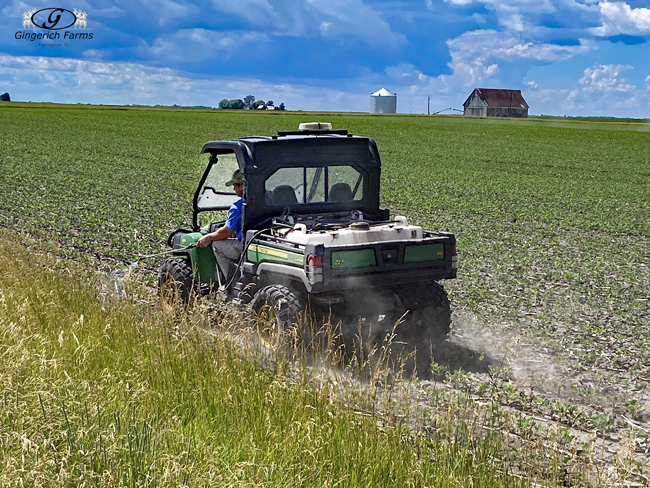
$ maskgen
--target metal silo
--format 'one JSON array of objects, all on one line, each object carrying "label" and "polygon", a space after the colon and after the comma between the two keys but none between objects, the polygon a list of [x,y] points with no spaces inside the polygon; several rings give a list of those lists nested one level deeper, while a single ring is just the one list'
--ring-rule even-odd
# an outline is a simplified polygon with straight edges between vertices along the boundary
[{"label": "metal silo", "polygon": [[382,88],[376,92],[371,94],[370,99],[370,113],[396,113],[397,95],[396,93],[392,93],[386,89]]}]

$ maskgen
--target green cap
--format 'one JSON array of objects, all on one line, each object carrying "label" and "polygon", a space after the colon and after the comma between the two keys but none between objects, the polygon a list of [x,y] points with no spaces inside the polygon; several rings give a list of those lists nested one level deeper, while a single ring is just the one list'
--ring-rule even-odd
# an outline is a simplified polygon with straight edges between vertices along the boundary
[{"label": "green cap", "polygon": [[239,168],[233,172],[232,178],[231,180],[226,182],[225,185],[228,186],[232,186],[235,184],[243,184],[244,182],[244,177],[242,172]]}]

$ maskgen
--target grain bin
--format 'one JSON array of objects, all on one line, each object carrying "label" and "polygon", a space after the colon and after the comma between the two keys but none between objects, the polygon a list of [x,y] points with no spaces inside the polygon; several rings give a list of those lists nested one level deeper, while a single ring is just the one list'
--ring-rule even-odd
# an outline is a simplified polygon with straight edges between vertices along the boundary
[{"label": "grain bin", "polygon": [[392,93],[384,88],[382,88],[376,92],[371,94],[370,99],[370,113],[396,113],[396,109],[397,97],[396,93]]}]

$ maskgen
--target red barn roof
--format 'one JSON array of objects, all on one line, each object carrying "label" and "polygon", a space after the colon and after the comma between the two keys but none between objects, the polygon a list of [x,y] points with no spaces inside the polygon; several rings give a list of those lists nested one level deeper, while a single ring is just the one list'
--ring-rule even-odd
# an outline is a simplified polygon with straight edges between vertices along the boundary
[{"label": "red barn roof", "polygon": [[[529,107],[521,94],[521,90],[498,89],[476,88],[472,93],[476,92],[483,101],[490,107],[519,107],[528,109]],[[463,105],[468,103],[471,93],[470,95]]]}]

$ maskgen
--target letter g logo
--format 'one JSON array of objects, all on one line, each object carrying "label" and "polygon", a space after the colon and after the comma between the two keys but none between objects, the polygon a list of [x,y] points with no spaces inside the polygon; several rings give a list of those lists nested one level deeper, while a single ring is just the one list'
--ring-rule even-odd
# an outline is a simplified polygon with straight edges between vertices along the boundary
[{"label": "letter g logo", "polygon": [[78,20],[75,14],[68,10],[60,8],[45,8],[47,9],[42,9],[34,13],[31,18],[33,24],[40,28],[48,30],[62,30],[71,27]]}]

